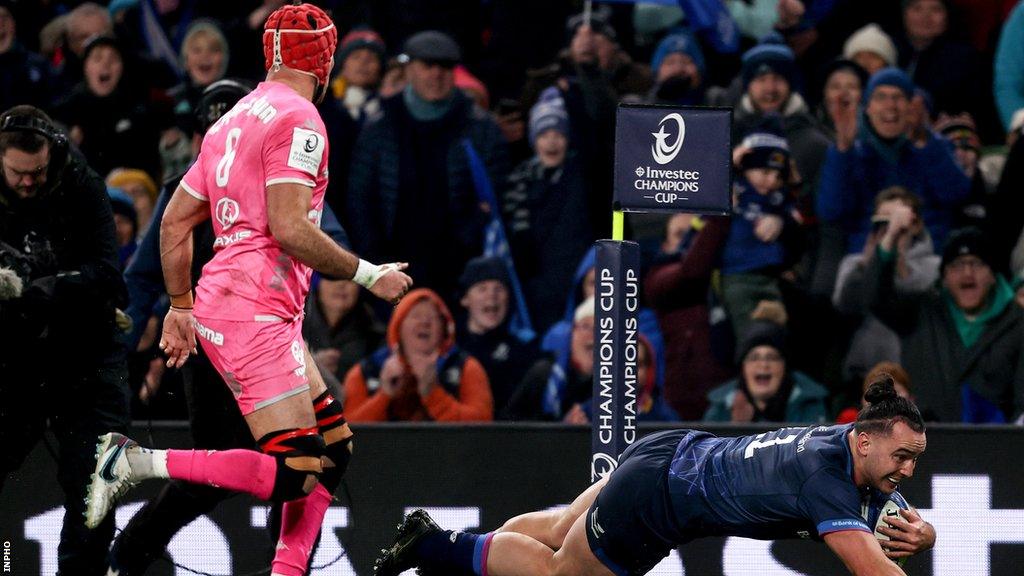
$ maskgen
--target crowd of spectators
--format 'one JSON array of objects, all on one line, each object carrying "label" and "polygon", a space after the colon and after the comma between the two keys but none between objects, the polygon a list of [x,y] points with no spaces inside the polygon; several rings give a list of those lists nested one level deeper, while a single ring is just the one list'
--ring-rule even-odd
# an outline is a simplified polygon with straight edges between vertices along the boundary
[{"label": "crowd of spectators", "polygon": [[[637,412],[643,420],[776,421],[829,422],[849,417],[877,365],[891,373],[931,421],[1021,424],[1024,407],[1024,195],[1024,140],[1024,6],[1012,0],[720,0],[741,38],[735,50],[673,5],[597,2],[585,18],[579,0],[456,0],[443,2],[324,0],[340,31],[333,78],[320,109],[330,137],[328,204],[343,228],[333,236],[372,261],[406,261],[417,287],[394,309],[381,307],[350,281],[319,278],[307,304],[303,333],[324,376],[342,389],[349,421],[425,420],[450,421],[538,420],[586,423],[591,413],[594,334],[594,241],[610,235],[615,107],[620,103],[727,106],[733,108],[733,206],[731,215],[628,215],[627,238],[641,243],[643,283]],[[264,19],[284,1],[111,0],[108,4],[68,0],[0,0],[0,111],[27,103],[47,111],[108,188],[123,270],[153,221],[161,182],[176,178],[194,157],[195,110],[204,88],[226,77],[253,84],[263,76],[260,40]],[[131,368],[134,417],[184,418],[179,375],[155,361],[160,301],[133,341]]]}]

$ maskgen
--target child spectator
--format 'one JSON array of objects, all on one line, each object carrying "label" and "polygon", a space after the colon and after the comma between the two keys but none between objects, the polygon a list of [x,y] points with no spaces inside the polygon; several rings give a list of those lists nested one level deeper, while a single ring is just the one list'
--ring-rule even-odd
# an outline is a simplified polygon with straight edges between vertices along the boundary
[{"label": "child spectator", "polygon": [[723,300],[737,334],[745,333],[750,314],[760,300],[782,300],[779,282],[780,275],[794,260],[794,250],[786,245],[787,235],[791,237],[797,227],[787,186],[791,173],[789,147],[785,139],[777,134],[762,129],[749,134],[734,152],[734,162],[740,172],[733,185],[733,216],[722,254],[722,278]]},{"label": "child spectator", "polygon": [[537,358],[537,352],[532,342],[523,342],[509,331],[510,305],[511,292],[509,276],[504,262],[499,257],[478,257],[469,261],[459,281],[462,292],[460,303],[464,310],[464,321],[457,331],[457,339],[460,346],[482,364],[488,376],[494,401],[496,419],[507,419],[506,407],[511,396]]},{"label": "child spectator", "polygon": [[530,112],[529,140],[536,154],[511,172],[503,199],[502,211],[514,260],[534,326],[542,332],[563,316],[562,302],[552,294],[567,294],[574,284],[572,264],[578,262],[596,238],[588,214],[588,190],[582,164],[569,146],[569,119],[561,97],[556,89],[549,89]]}]

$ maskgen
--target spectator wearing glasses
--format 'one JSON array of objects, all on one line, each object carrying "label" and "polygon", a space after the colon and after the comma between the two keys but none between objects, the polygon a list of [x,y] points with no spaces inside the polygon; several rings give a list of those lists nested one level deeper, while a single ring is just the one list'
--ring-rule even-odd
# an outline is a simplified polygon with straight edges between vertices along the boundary
[{"label": "spectator wearing glasses", "polygon": [[[974,423],[998,423],[1018,420],[1024,410],[1024,365],[1021,361],[1024,348],[1024,312],[1013,304],[1014,293],[1009,282],[998,273],[995,252],[987,236],[978,228],[965,228],[952,233],[943,251],[940,267],[940,282],[933,289],[917,295],[901,293],[896,287],[898,262],[897,249],[901,234],[887,234],[879,243],[876,256],[868,266],[865,283],[872,311],[901,337],[901,362],[914,382],[917,401],[925,420]],[[902,226],[904,235],[911,233],[909,225],[894,219],[888,226]]]}]

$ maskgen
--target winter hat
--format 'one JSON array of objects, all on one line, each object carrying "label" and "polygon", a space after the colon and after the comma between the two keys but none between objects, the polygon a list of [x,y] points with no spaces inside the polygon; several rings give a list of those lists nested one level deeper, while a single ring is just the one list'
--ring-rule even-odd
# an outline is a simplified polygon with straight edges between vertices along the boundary
[{"label": "winter hat", "polygon": [[914,84],[908,75],[900,69],[893,67],[888,67],[880,70],[872,75],[863,93],[863,100],[866,104],[869,101],[874,90],[880,86],[886,85],[898,88],[904,93],[908,100],[912,98],[914,94]]},{"label": "winter hat", "polygon": [[110,47],[117,51],[121,57],[122,61],[126,61],[124,46],[117,38],[111,35],[98,34],[87,40],[83,48],[83,53],[81,59],[83,63],[88,59],[90,53],[95,49],[102,46]]},{"label": "winter hat", "polygon": [[843,58],[837,58],[828,65],[825,70],[823,76],[827,82],[830,77],[835,73],[841,70],[851,72],[859,79],[862,90],[865,88],[869,80],[869,76],[866,70],[855,62],[851,60]]},{"label": "winter hat", "polygon": [[742,67],[741,71],[744,90],[746,90],[752,80],[764,74],[774,73],[784,77],[792,89],[796,86],[797,72],[794,54],[788,46],[772,43],[762,43],[748,50],[742,57]]},{"label": "winter hat", "polygon": [[123,188],[128,185],[133,184],[138,184],[142,186],[152,201],[156,201],[158,193],[157,185],[147,172],[139,169],[127,168],[118,168],[111,171],[106,178],[107,185],[124,193]]},{"label": "winter hat", "polygon": [[689,56],[698,69],[699,73],[703,76],[705,71],[705,59],[700,45],[689,31],[685,29],[679,29],[665,37],[658,45],[653,55],[651,63],[651,70],[656,75],[664,58],[670,54],[679,53]]},{"label": "winter hat", "polygon": [[848,38],[843,47],[843,58],[852,59],[858,52],[870,52],[876,54],[889,66],[895,66],[897,62],[897,49],[892,39],[876,23],[870,23],[856,31]]},{"label": "winter hat", "polygon": [[351,31],[342,38],[339,45],[338,55],[336,59],[338,63],[342,63],[355,51],[361,49],[368,49],[376,55],[383,65],[385,58],[385,44],[381,36],[374,31],[368,28],[356,28]]},{"label": "winter hat", "polygon": [[568,138],[569,134],[569,119],[563,98],[557,88],[551,87],[543,91],[539,101],[531,108],[529,118],[529,139],[531,146],[535,145],[537,137],[545,131],[553,128]]},{"label": "winter hat", "polygon": [[790,155],[790,151],[787,140],[781,135],[781,131],[775,130],[775,126],[768,124],[757,127],[747,134],[740,145],[751,150],[742,157],[741,166],[743,170],[754,168],[769,168],[779,170],[785,179],[788,175]]},{"label": "winter hat", "polygon": [[495,257],[479,256],[472,259],[468,262],[462,274],[459,279],[459,285],[462,291],[466,292],[474,285],[481,282],[489,280],[496,280],[500,282],[508,288],[510,284],[510,280],[507,268],[504,262],[501,258]]},{"label": "winter hat", "polygon": [[934,126],[934,130],[951,142],[958,148],[980,151],[981,145],[976,126],[972,116],[966,112],[953,116],[941,114]]},{"label": "winter hat", "polygon": [[418,60],[453,67],[461,61],[461,51],[457,43],[449,36],[441,31],[429,30],[414,34],[404,43],[402,53],[398,58],[399,62],[405,64],[412,60]]},{"label": "winter hat", "polygon": [[122,189],[108,185],[107,191],[113,213],[127,217],[131,222],[134,228],[138,231],[138,222],[137,213],[132,198]]},{"label": "winter hat", "polygon": [[947,266],[960,256],[971,255],[977,257],[993,270],[997,270],[995,253],[986,236],[981,230],[975,227],[965,227],[951,233],[943,250],[940,269],[944,271]]},{"label": "winter hat", "polygon": [[595,309],[596,305],[594,296],[590,296],[578,305],[574,313],[573,320],[574,324],[579,322],[584,319],[592,317],[595,315]]},{"label": "winter hat", "polygon": [[741,364],[751,350],[759,346],[769,346],[776,349],[784,359],[788,353],[786,341],[787,336],[785,327],[775,322],[768,320],[754,320],[749,326],[738,342],[735,359],[737,364]]}]

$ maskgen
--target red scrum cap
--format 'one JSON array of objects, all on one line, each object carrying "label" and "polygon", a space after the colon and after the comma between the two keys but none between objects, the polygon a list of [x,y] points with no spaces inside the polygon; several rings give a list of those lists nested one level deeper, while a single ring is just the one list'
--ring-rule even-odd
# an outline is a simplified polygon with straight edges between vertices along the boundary
[{"label": "red scrum cap", "polygon": [[266,20],[263,41],[266,70],[277,70],[282,66],[311,75],[317,79],[320,87],[327,86],[337,42],[337,31],[329,16],[320,8],[311,4],[288,4],[274,11]]}]

